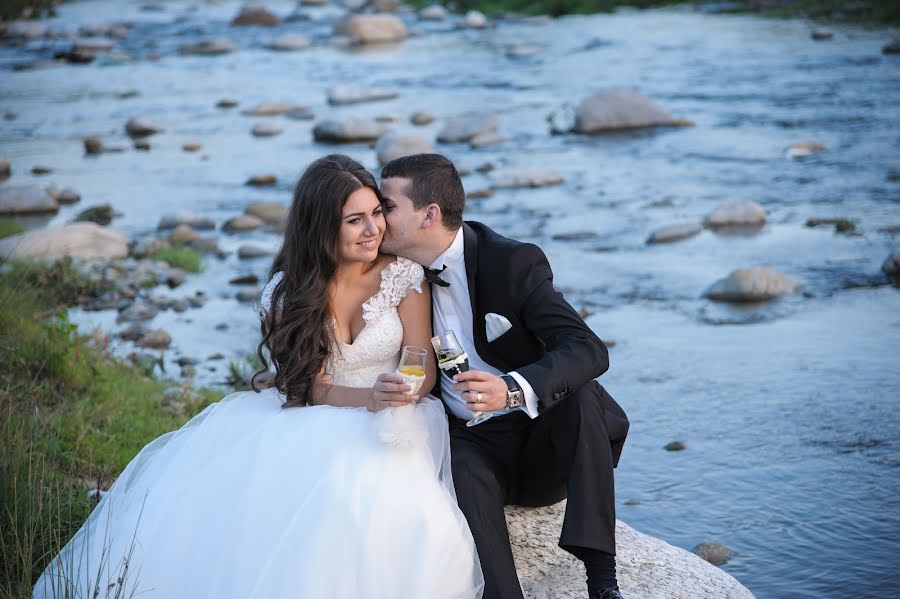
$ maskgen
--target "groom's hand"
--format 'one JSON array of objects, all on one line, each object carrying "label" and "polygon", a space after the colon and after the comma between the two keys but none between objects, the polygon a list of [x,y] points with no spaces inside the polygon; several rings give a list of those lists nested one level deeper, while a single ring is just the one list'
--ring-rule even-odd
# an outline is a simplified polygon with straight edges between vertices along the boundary
[{"label": "groom's hand", "polygon": [[396,373],[381,373],[373,386],[373,400],[367,408],[371,411],[376,412],[389,407],[398,407],[408,405],[419,399],[418,395],[412,394],[412,387],[405,380],[402,376]]},{"label": "groom's hand", "polygon": [[508,388],[505,382],[498,376],[484,371],[470,370],[453,376],[455,383],[452,388],[459,393],[473,412],[491,412],[503,409],[507,407]]}]

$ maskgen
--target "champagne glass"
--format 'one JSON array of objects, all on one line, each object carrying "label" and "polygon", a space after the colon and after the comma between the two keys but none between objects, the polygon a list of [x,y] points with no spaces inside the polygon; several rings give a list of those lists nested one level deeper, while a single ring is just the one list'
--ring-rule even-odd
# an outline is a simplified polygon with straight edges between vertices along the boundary
[{"label": "champagne glass", "polygon": [[[454,331],[449,330],[432,338],[432,342],[437,358],[438,366],[443,374],[452,380],[455,375],[469,370],[468,356],[457,339]],[[466,426],[474,426],[490,418],[493,413],[473,412],[473,418],[466,422]]]},{"label": "champagne glass", "polygon": [[417,394],[425,379],[425,366],[427,353],[425,349],[414,346],[403,346],[400,361],[396,373],[401,375],[412,388],[411,394]]}]

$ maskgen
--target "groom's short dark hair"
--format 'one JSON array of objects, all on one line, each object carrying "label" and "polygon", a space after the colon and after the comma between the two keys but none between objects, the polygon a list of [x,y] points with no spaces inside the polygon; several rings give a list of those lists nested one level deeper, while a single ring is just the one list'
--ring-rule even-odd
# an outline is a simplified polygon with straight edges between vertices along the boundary
[{"label": "groom's short dark hair", "polygon": [[443,226],[451,231],[462,227],[462,216],[465,205],[465,193],[458,171],[450,160],[440,154],[417,154],[394,159],[384,166],[381,173],[381,180],[394,177],[410,179],[410,183],[405,194],[412,200],[415,208],[420,209],[432,203],[441,207]]}]

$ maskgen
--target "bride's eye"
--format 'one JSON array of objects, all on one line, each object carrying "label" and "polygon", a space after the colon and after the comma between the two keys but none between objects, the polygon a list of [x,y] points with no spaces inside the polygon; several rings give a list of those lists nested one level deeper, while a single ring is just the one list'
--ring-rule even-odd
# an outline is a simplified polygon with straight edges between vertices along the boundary
[{"label": "bride's eye", "polygon": [[374,211],[373,212],[373,216],[376,217],[380,216],[383,214],[383,210],[379,208]]}]

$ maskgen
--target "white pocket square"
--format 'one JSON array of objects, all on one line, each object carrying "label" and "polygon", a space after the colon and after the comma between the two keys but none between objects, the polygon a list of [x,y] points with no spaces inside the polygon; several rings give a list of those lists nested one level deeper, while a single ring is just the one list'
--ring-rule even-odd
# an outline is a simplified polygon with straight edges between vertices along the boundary
[{"label": "white pocket square", "polygon": [[513,327],[512,325],[506,317],[495,313],[487,313],[485,316],[485,324],[487,341],[492,342],[504,334]]}]

